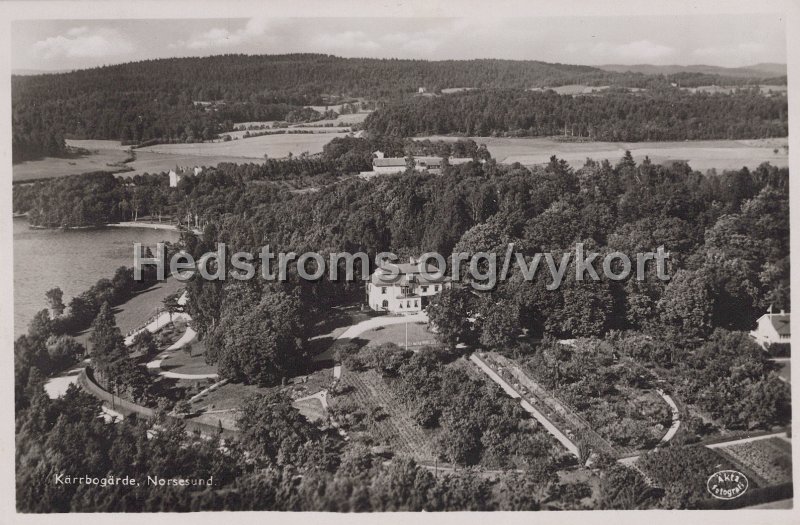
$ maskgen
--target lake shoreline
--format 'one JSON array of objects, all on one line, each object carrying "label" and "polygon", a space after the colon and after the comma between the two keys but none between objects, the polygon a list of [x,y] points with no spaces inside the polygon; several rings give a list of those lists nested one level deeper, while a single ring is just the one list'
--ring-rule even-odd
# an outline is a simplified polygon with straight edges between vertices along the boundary
[{"label": "lake shoreline", "polygon": [[16,338],[26,332],[29,323],[36,313],[47,306],[45,295],[47,290],[57,287],[62,289],[66,303],[91,287],[101,278],[111,279],[118,268],[122,266],[131,267],[133,262],[133,245],[137,243],[153,248],[160,242],[178,242],[178,230],[170,224],[162,224],[158,227],[141,223],[112,228],[103,226],[97,227],[70,229],[51,228],[45,229],[32,227],[20,218],[13,220],[14,228],[14,334]]},{"label": "lake shoreline", "polygon": [[[127,221],[116,223],[109,223],[98,225],[72,226],[46,226],[31,224],[27,224],[30,229],[46,231],[48,230],[52,231],[59,230],[68,231],[91,230],[100,230],[108,228],[136,228],[160,230],[179,232],[180,229],[178,225],[167,223],[160,223],[138,222]],[[12,218],[17,219],[27,218],[27,213],[15,213]]]}]

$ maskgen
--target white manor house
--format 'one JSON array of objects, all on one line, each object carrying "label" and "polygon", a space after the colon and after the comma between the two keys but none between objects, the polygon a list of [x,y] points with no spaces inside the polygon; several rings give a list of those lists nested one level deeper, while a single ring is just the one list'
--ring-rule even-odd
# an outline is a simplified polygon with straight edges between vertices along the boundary
[{"label": "white manor house", "polygon": [[367,302],[374,311],[385,311],[398,314],[414,314],[423,311],[428,305],[431,297],[438,294],[446,287],[450,287],[450,280],[447,276],[433,277],[439,270],[434,266],[429,264],[425,268],[427,276],[423,276],[421,263],[412,257],[408,263],[386,263],[377,269],[372,275],[366,287]]}]

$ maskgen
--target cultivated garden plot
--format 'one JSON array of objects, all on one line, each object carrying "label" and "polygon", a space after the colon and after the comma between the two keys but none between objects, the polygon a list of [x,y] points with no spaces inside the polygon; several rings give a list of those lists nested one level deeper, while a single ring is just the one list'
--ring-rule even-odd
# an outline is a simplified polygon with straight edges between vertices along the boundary
[{"label": "cultivated garden plot", "polygon": [[524,371],[538,386],[558,400],[565,409],[565,417],[577,418],[623,453],[652,448],[662,439],[672,420],[670,406],[658,395],[653,377],[648,377],[614,358],[610,348],[592,345],[588,342],[578,341],[574,347],[558,344],[548,347],[542,346],[533,357],[520,359]]},{"label": "cultivated garden plot", "polygon": [[[159,20],[131,6],[125,19],[79,20],[46,14],[11,20],[11,93],[11,132],[0,153],[10,155],[13,238],[13,371],[14,489],[6,491],[18,513],[176,512],[259,511],[328,513],[405,512],[504,512],[599,510],[792,508],[790,345],[791,335],[790,106],[786,58],[787,12],[646,14],[628,6],[617,16],[610,7],[599,16],[511,12],[486,8],[384,16],[337,7],[335,18],[278,15],[267,10],[220,19],[210,13]],[[756,521],[781,522],[777,512]]]},{"label": "cultivated garden plot", "polygon": [[792,480],[792,470],[791,443],[781,437],[767,438],[718,448],[717,452],[731,458],[737,463],[755,472],[770,484],[784,483]]},{"label": "cultivated garden plot", "polygon": [[383,378],[373,370],[358,372],[348,370],[343,373],[341,382],[336,388],[330,400],[333,415],[352,436],[359,437],[370,445],[383,446],[395,453],[407,455],[421,461],[432,461],[434,457],[431,441],[433,436],[419,427],[410,417],[398,398],[392,393],[389,386]]}]

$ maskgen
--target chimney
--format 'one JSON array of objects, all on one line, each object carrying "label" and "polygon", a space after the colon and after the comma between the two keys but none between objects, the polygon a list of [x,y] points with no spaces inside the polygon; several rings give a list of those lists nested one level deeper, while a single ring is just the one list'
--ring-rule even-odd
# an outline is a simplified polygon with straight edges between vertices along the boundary
[{"label": "chimney", "polygon": [[412,256],[410,256],[409,259],[409,263],[413,265],[413,264],[417,264],[417,260]]}]

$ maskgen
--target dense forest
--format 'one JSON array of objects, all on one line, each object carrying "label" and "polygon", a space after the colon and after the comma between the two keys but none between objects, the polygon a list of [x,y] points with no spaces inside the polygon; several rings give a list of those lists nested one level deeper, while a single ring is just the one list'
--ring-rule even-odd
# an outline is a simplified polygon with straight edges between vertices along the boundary
[{"label": "dense forest", "polygon": [[[185,177],[175,189],[165,188],[165,176],[151,176],[127,181],[106,175],[90,175],[15,187],[15,210],[28,211],[34,224],[49,212],[55,215],[44,223],[77,225],[74,210],[82,209],[88,224],[130,217],[132,196],[160,195],[160,208],[174,216],[196,215],[209,224],[200,239],[190,240],[192,252],[213,251],[216,242],[227,242],[230,254],[241,249],[255,254],[265,243],[281,251],[365,252],[371,256],[389,250],[403,257],[434,250],[446,256],[453,251],[503,251],[509,241],[531,254],[537,251],[568,252],[579,242],[602,254],[616,250],[633,253],[663,245],[670,253],[672,281],[601,281],[591,288],[568,278],[556,293],[544,289],[544,279],[522,283],[516,274],[489,294],[500,303],[514,305],[501,311],[513,320],[492,314],[492,301],[468,301],[472,308],[488,308],[473,334],[455,333],[454,337],[492,342],[512,340],[522,328],[556,337],[600,336],[613,329],[673,330],[678,338],[705,338],[717,327],[746,331],[768,306],[789,307],[788,170],[764,165],[758,169],[700,175],[684,164],[661,166],[646,161],[638,165],[628,156],[616,164],[590,161],[577,170],[555,158],[544,167],[500,166],[492,160],[448,168],[442,176],[411,173],[372,180],[344,179],[313,192],[293,193],[257,180],[259,172],[283,166],[279,160],[270,168],[224,164],[201,175]],[[205,335],[225,333],[222,311],[251,309],[270,288],[258,289],[255,297],[238,292],[222,307],[226,294],[221,283],[194,280],[189,288],[199,295],[209,292],[209,303],[197,295],[190,303],[198,330]],[[329,304],[358,283],[307,282],[295,279],[289,293],[299,292],[302,304]],[[335,152],[340,160],[363,147],[364,139],[346,139]],[[318,168],[334,180],[341,177],[334,158],[319,161]],[[219,347],[246,347],[239,340]]]},{"label": "dense forest", "polygon": [[[370,367],[394,379],[398,394],[414,409],[418,424],[441,428],[447,439],[438,448],[441,458],[465,465],[481,462],[507,468],[511,457],[524,473],[506,472],[488,480],[466,470],[435,476],[428,469],[401,458],[386,464],[371,452],[342,441],[336,433],[307,422],[278,393],[246,402],[239,425],[243,436],[224,450],[174,428],[160,428],[155,439],[145,438],[152,422],[132,421],[110,426],[96,418],[96,400],[74,390],[61,400],[49,400],[41,386],[46,375],[83,352],[69,336],[70,328],[43,310],[15,345],[18,505],[21,510],[177,509],[416,510],[580,508],[586,484],[559,482],[554,473],[559,467],[541,436],[525,435],[513,423],[519,408],[442,364],[458,356],[457,343],[512,354],[536,370],[545,384],[587,403],[599,403],[614,385],[645,380],[614,359],[627,359],[657,371],[682,398],[702,408],[727,428],[753,430],[786,424],[790,413],[789,386],[777,379],[772,362],[743,334],[769,306],[789,309],[788,171],[765,164],[756,169],[702,174],[683,164],[636,163],[628,154],[614,163],[591,160],[576,168],[554,157],[546,167],[500,166],[491,159],[447,167],[441,176],[411,172],[367,181],[342,177],[341,166],[360,162],[377,143],[349,137],[336,142],[318,159],[277,160],[264,166],[223,164],[168,189],[163,174],[125,179],[102,173],[15,186],[15,204],[39,221],[61,194],[63,203],[48,221],[99,221],[129,217],[132,196],[153,207],[149,195],[161,194],[164,214],[195,214],[208,222],[201,235],[182,234],[181,246],[196,256],[225,241],[229,254],[239,250],[254,252],[267,243],[276,251],[368,252],[392,251],[403,257],[429,251],[503,252],[510,241],[526,255],[551,250],[557,259],[580,241],[597,253],[649,251],[662,244],[671,254],[668,280],[576,282],[573,263],[561,288],[549,291],[543,278],[527,281],[516,271],[492,290],[476,294],[460,286],[442,293],[428,310],[447,352],[429,350],[412,359],[396,347],[377,354],[356,349],[340,358],[353,368]],[[309,370],[308,322],[345,297],[361,296],[363,284],[301,280],[293,272],[284,283],[190,280],[188,311],[223,379],[269,387]],[[99,283],[85,298],[95,319],[90,351],[100,376],[129,398],[150,404],[147,376],[123,350],[109,307],[132,290],[127,272],[121,269],[112,281]],[[148,472],[216,478],[219,490],[158,491],[74,486],[58,492],[44,490],[51,472],[70,469],[101,477],[121,470],[120,464],[138,475]],[[687,507],[702,504],[677,487],[664,497],[653,493],[636,472],[604,463],[597,508]],[[335,181],[314,192],[287,192],[271,182],[303,173]],[[561,338],[579,338],[583,347],[596,349],[591,358],[553,342]],[[688,420],[684,443],[703,438],[703,421]],[[457,145],[460,154],[480,156],[480,147],[466,141]],[[73,319],[82,304],[74,300],[57,318]],[[406,140],[381,139],[389,151],[404,151]],[[536,348],[518,338],[523,332],[546,340]],[[680,449],[668,460],[680,466],[692,452]],[[458,407],[440,401],[467,391]],[[609,419],[606,432],[629,432]],[[67,214],[82,205],[83,217]],[[265,440],[264,427],[278,438]],[[487,428],[480,413],[496,423]],[[522,496],[509,488],[528,487]],[[90,457],[76,450],[95,449]]]},{"label": "dense forest", "polygon": [[788,110],[786,97],[764,97],[755,90],[745,90],[731,94],[692,94],[676,89],[637,93],[611,92],[598,96],[579,96],[559,95],[552,91],[538,92],[515,90],[470,91],[438,97],[414,97],[394,102],[369,115],[364,127],[374,134],[404,137],[439,134],[459,134],[483,136],[538,136],[569,135],[595,140],[634,141],[765,138],[788,136]]},{"label": "dense forest", "polygon": [[[186,233],[182,242],[193,254],[207,250],[219,239],[235,249],[254,249],[268,241],[277,249],[392,251],[411,254],[424,250],[491,250],[512,241],[525,250],[566,250],[579,239],[599,250],[636,251],[664,243],[673,253],[670,281],[575,283],[547,292],[541,282],[523,282],[516,276],[478,297],[455,289],[442,295],[431,311],[445,343],[467,342],[529,358],[543,380],[594,400],[619,381],[641,381],[618,364],[613,371],[601,362],[610,349],[587,358],[549,354],[566,351],[554,344],[537,349],[513,342],[522,328],[554,337],[588,337],[586,345],[610,345],[616,355],[659,368],[686,400],[694,401],[730,428],[762,428],[785,423],[789,413],[788,385],[777,380],[764,354],[736,330],[746,330],[766,306],[788,307],[788,172],[770,166],[703,176],[683,166],[636,165],[628,156],[616,164],[590,162],[576,170],[557,159],[536,170],[475,162],[435,176],[410,173],[371,181],[341,182],[314,193],[294,194],[228,176],[223,165],[213,177],[189,177],[170,200],[214,219],[198,239]],[[449,438],[441,447],[443,458],[462,463],[508,460],[507,446],[520,446],[515,458],[535,457],[520,475],[509,471],[487,480],[467,471],[437,476],[413,462],[397,459],[387,465],[370,451],[344,443],[338,435],[307,422],[282,397],[256,398],[244,404],[240,440],[222,451],[212,442],[196,439],[179,427],[160,427],[155,439],[145,437],[153,422],[131,420],[112,426],[96,418],[97,401],[74,390],[60,400],[49,400],[41,388],[45,372],[80,351],[44,311],[17,342],[18,506],[27,511],[78,510],[278,509],[338,511],[579,508],[588,486],[557,481],[555,464],[541,459],[548,448],[539,437],[520,434],[513,424],[518,407],[441,366],[453,353],[422,353],[409,361],[400,349],[341,355],[348,367],[372,367],[397,379],[398,393],[416,408],[419,424],[441,426]],[[305,368],[304,323],[325,305],[342,299],[342,283],[291,281],[281,284],[194,281],[189,282],[190,311],[223,375],[236,381],[273,385]],[[70,470],[102,477],[118,471],[215,478],[217,490],[155,491],[141,488],[73,486],[58,492],[44,490],[51,472]],[[660,498],[634,472],[607,464],[600,484],[599,508],[692,507],[701,504],[688,490],[677,489]],[[131,398],[146,396],[146,378],[120,350],[120,336],[105,305],[96,314],[92,356]],[[122,273],[93,292],[111,300],[129,279]],[[481,403],[441,404],[441,398],[467,392]],[[680,469],[694,449],[678,449],[666,459]],[[701,423],[689,421],[688,439],[703,432]],[[490,429],[480,425],[484,409],[497,424]],[[264,440],[265,426],[278,438]],[[469,315],[481,319],[474,325],[464,322]],[[557,376],[547,362],[558,359]],[[509,489],[527,486],[524,495]],[[91,446],[95,454],[76,453]]]},{"label": "dense forest", "polygon": [[63,154],[63,138],[120,140],[125,144],[139,144],[150,141],[169,142],[193,142],[205,140],[232,129],[235,122],[282,120],[313,120],[320,117],[319,112],[308,113],[304,106],[344,102],[360,96],[383,102],[414,93],[422,86],[432,93],[451,87],[469,87],[487,89],[522,89],[580,84],[656,89],[669,87],[674,80],[686,86],[710,83],[729,85],[751,85],[766,79],[748,79],[681,73],[679,77],[610,72],[591,67],[530,61],[488,60],[448,61],[342,58],[327,55],[298,54],[262,56],[229,55],[200,58],[172,58],[101,67],[59,74],[12,77],[13,162],[19,162],[44,156]]}]

